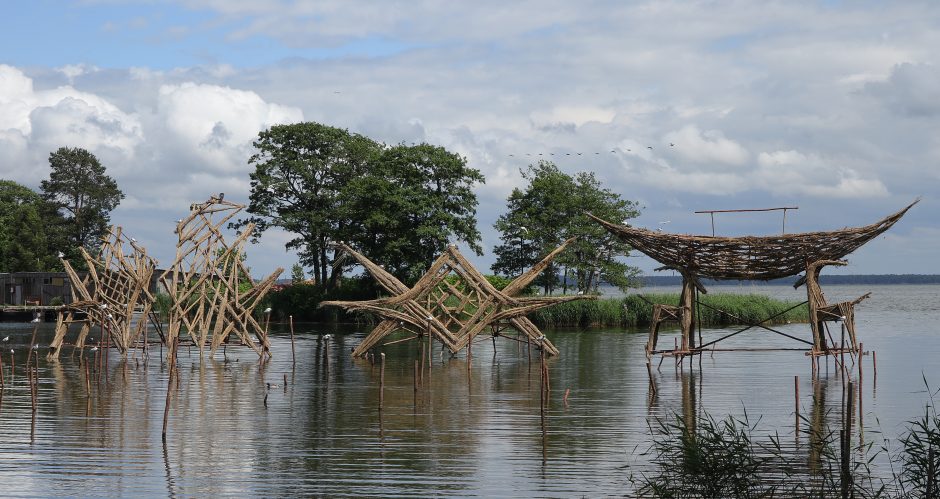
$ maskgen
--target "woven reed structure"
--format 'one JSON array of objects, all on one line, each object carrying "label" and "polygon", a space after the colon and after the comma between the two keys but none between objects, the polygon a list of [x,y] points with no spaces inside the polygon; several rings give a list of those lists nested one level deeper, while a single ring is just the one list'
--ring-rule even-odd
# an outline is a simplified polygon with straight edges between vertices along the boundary
[{"label": "woven reed structure", "polygon": [[175,261],[160,278],[172,299],[168,323],[168,341],[170,345],[184,330],[201,352],[208,342],[211,354],[233,333],[246,345],[250,346],[259,356],[270,355],[266,331],[252,314],[284,269],[279,268],[269,276],[257,283],[252,280],[249,271],[242,261],[244,243],[251,235],[254,225],[250,223],[232,244],[227,243],[221,231],[225,224],[243,209],[244,205],[225,201],[220,193],[201,203],[191,204],[189,216],[178,221],[176,229],[178,240]]},{"label": "woven reed structure", "polygon": [[495,289],[452,244],[436,259],[427,272],[413,287],[409,288],[381,267],[345,244],[337,243],[336,248],[356,259],[392,297],[366,301],[325,301],[320,306],[337,306],[352,311],[370,311],[384,319],[353,351],[353,356],[363,356],[385,338],[395,333],[404,332],[407,337],[390,341],[386,344],[425,338],[438,340],[454,354],[469,346],[478,335],[487,331],[495,338],[510,329],[518,331],[519,337],[540,347],[549,355],[558,355],[558,350],[525,315],[533,311],[558,303],[593,297],[579,296],[555,297],[517,297],[573,239],[569,239],[550,253],[531,269],[519,276],[502,290]]},{"label": "woven reed structure", "polygon": [[[96,257],[91,256],[84,248],[79,248],[88,269],[88,275],[82,280],[68,261],[60,259],[69,277],[73,296],[77,300],[58,311],[55,335],[46,358],[52,360],[57,358],[70,325],[74,323],[82,324],[75,346],[82,349],[92,326],[99,325],[102,331],[102,342],[107,334],[111,342],[124,355],[146,332],[154,298],[149,289],[157,262],[134,239],[126,236],[121,227],[111,226]],[[75,319],[80,314],[84,319]]]},{"label": "woven reed structure", "polygon": [[[824,323],[828,321],[844,321],[850,333],[852,351],[856,349],[853,308],[861,299],[834,305],[827,304],[818,283],[819,272],[825,265],[844,264],[841,259],[890,228],[920,200],[916,200],[904,208],[870,225],[829,231],[786,234],[771,236],[723,237],[666,233],[612,223],[588,214],[595,220],[620,239],[663,265],[662,269],[676,270],[684,277],[679,307],[660,305],[655,310],[647,350],[648,355],[655,353],[682,355],[694,354],[715,342],[696,347],[694,309],[699,304],[697,294],[707,292],[699,279],[704,278],[719,280],[768,280],[796,275],[805,271],[807,277],[796,284],[807,283],[807,294],[813,333],[812,354],[819,355],[831,353],[831,345],[825,339]],[[667,320],[679,321],[682,331],[681,343],[676,349],[657,352],[656,346],[659,323]],[[751,326],[770,329],[758,323]]]}]

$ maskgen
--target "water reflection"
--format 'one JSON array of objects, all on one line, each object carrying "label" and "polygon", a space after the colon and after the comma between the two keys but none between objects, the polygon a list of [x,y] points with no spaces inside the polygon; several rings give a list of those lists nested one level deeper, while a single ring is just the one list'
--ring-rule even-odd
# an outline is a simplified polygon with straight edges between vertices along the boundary
[{"label": "water reflection", "polygon": [[[211,358],[184,347],[179,350],[179,388],[172,394],[167,446],[160,439],[169,370],[157,347],[126,359],[65,346],[57,363],[39,359],[37,419],[31,442],[31,400],[25,367],[31,328],[0,324],[0,336],[12,336],[3,354],[5,388],[0,391],[0,479],[6,496],[94,495],[99,496],[241,496],[252,495],[457,496],[466,494],[498,496],[596,496],[628,493],[626,466],[643,470],[645,459],[637,454],[651,443],[648,422],[678,414],[697,425],[703,415],[747,414],[762,418],[760,428],[785,435],[796,446],[793,376],[802,376],[804,428],[838,428],[842,406],[842,382],[838,369],[825,365],[813,381],[804,355],[793,353],[720,352],[674,369],[647,370],[644,352],[645,335],[612,330],[558,330],[545,332],[560,350],[559,357],[547,359],[551,390],[542,411],[539,356],[522,344],[504,339],[474,343],[471,357],[442,355],[436,343],[429,353],[426,345],[404,343],[387,347],[383,398],[380,359],[352,359],[348,352],[364,335],[354,326],[329,329],[296,324],[296,361],[292,361],[289,332],[272,327],[273,359],[262,364],[251,350],[230,345]],[[917,391],[928,359],[940,355],[940,339],[922,326],[937,322],[938,291],[868,301],[859,315],[859,331],[868,349],[877,350],[882,391],[874,398],[874,379],[858,384],[856,428],[894,433],[903,421],[920,413],[923,394]],[[810,473],[825,461],[810,432],[800,458]],[[912,321],[890,307],[918,300],[931,315]],[[40,346],[51,339],[52,327],[44,325],[39,334]],[[789,325],[784,330],[805,333],[806,325]],[[866,373],[872,373],[871,357],[862,357]],[[664,329],[661,340],[669,343],[674,332]],[[885,302],[885,311],[870,308]]]}]

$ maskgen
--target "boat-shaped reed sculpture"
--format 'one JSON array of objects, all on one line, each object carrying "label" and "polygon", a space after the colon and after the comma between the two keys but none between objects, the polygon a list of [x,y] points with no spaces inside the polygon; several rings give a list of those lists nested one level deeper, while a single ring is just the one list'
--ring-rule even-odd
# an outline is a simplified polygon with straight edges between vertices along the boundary
[{"label": "boat-shaped reed sculpture", "polygon": [[[834,304],[827,303],[818,283],[819,272],[825,265],[845,265],[843,258],[892,227],[920,200],[916,200],[906,207],[870,225],[825,231],[762,236],[729,237],[667,233],[613,223],[588,214],[595,220],[620,239],[663,265],[662,269],[674,270],[683,276],[683,286],[679,307],[654,303],[654,318],[647,347],[648,355],[659,353],[680,356],[695,354],[722,341],[725,337],[706,343],[701,342],[701,332],[696,345],[694,310],[701,305],[696,294],[707,292],[700,279],[729,280],[770,280],[806,273],[796,284],[807,284],[807,298],[814,341],[802,340],[760,324],[750,324],[748,328],[761,327],[808,344],[813,355],[833,354],[835,341],[826,338],[825,322],[842,322],[848,331],[851,351],[857,351],[853,307],[862,299]],[[675,349],[657,350],[658,325],[664,321],[678,321],[682,331],[681,341]]]}]

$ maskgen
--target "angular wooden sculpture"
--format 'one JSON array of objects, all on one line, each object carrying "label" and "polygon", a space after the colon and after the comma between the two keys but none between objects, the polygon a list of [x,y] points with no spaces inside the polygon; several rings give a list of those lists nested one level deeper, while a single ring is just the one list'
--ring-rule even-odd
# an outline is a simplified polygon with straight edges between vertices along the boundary
[{"label": "angular wooden sculpture", "polygon": [[[47,358],[52,359],[57,358],[69,326],[73,323],[83,324],[75,346],[82,348],[92,326],[97,324],[124,356],[146,331],[154,298],[150,291],[150,287],[156,263],[134,239],[126,237],[121,227],[112,226],[103,241],[100,251],[96,257],[92,257],[84,248],[79,248],[88,269],[88,275],[82,280],[68,261],[61,259],[70,281],[74,301],[58,311],[56,330]],[[85,319],[74,319],[77,314],[84,315]],[[129,246],[131,251],[125,252],[125,245]],[[133,321],[135,314],[139,319]]]},{"label": "angular wooden sculpture", "polygon": [[513,328],[552,355],[558,355],[558,350],[525,315],[533,311],[558,303],[594,297],[582,296],[554,297],[517,297],[573,239],[569,239],[553,251],[531,269],[518,277],[502,290],[494,288],[452,244],[440,255],[427,272],[413,287],[409,288],[385,270],[345,244],[338,243],[334,246],[355,258],[392,297],[367,301],[324,301],[321,306],[338,306],[350,311],[370,311],[384,319],[353,351],[353,356],[362,356],[386,337],[396,332],[407,330],[412,336],[404,340],[417,339],[429,334],[455,353],[471,344],[475,337],[489,328],[494,337],[508,328]]},{"label": "angular wooden sculpture", "polygon": [[205,202],[191,205],[189,217],[178,221],[176,231],[178,238],[176,259],[160,278],[172,299],[168,323],[168,342],[178,337],[184,329],[201,353],[208,342],[211,355],[233,333],[260,356],[270,354],[266,331],[252,314],[284,269],[280,268],[257,284],[253,281],[247,268],[242,261],[244,244],[251,234],[255,225],[249,224],[231,245],[226,242],[220,229],[245,206],[224,200],[221,194],[210,198]]}]

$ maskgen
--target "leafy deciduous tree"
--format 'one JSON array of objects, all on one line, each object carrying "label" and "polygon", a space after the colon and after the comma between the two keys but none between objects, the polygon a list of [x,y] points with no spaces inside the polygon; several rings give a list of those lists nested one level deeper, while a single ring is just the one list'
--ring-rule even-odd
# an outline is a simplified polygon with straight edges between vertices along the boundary
[{"label": "leafy deciduous tree", "polygon": [[54,247],[55,238],[50,235],[51,229],[61,224],[55,211],[37,193],[26,187],[11,181],[0,180],[0,271],[5,272],[28,271],[44,271],[58,269],[60,265],[57,258],[57,251]]},{"label": "leafy deciduous tree", "polygon": [[297,249],[302,263],[313,268],[313,275],[318,282],[326,282],[331,261],[329,244],[336,234],[342,233],[347,224],[337,214],[337,198],[344,185],[365,172],[370,158],[379,152],[380,146],[369,138],[337,128],[311,122],[274,126],[260,133],[254,144],[257,151],[248,161],[255,166],[255,171],[250,174],[251,182],[250,202],[247,211],[251,216],[232,224],[235,229],[242,228],[250,222],[256,224],[256,238],[270,227],[278,227],[297,235],[285,245],[290,249]]},{"label": "leafy deciduous tree", "polygon": [[254,145],[259,151],[248,161],[257,168],[251,175],[250,216],[232,225],[239,229],[254,221],[259,234],[270,227],[278,227],[297,235],[286,246],[298,249],[302,264],[310,266],[317,281],[331,287],[343,266],[334,266],[329,243],[334,240],[344,241],[363,252],[402,279],[412,279],[421,273],[452,237],[467,243],[479,253],[480,235],[476,228],[475,211],[477,202],[471,187],[484,179],[478,171],[467,167],[465,159],[440,147],[428,145],[386,147],[366,137],[317,123],[277,125],[261,133]]},{"label": "leafy deciduous tree", "polygon": [[582,172],[572,176],[559,170],[553,163],[542,161],[522,172],[523,178],[529,182],[525,189],[514,189],[507,200],[507,212],[497,219],[495,227],[501,234],[501,243],[494,248],[497,259],[492,268],[495,273],[505,275],[517,275],[535,263],[545,254],[569,237],[577,236],[578,240],[533,282],[549,294],[561,283],[563,292],[567,292],[567,282],[574,279],[579,290],[585,292],[595,291],[601,280],[624,289],[631,285],[631,279],[639,271],[617,259],[628,254],[630,248],[587,217],[589,212],[607,220],[622,221],[639,215],[636,202],[621,199],[620,195],[602,187],[593,173]]}]

